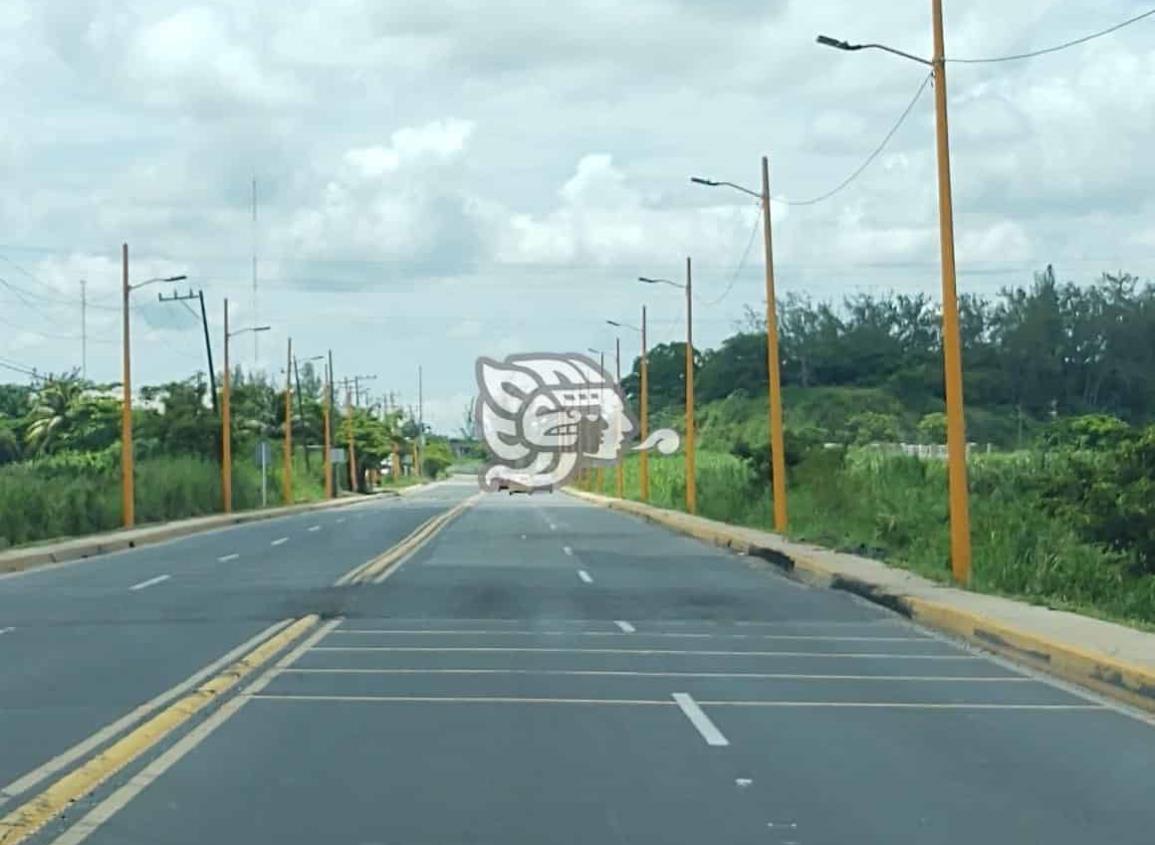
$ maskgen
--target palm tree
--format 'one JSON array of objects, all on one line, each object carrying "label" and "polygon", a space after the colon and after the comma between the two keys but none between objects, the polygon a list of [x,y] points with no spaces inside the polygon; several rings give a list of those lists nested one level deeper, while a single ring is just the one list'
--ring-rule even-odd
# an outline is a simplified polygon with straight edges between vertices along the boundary
[{"label": "palm tree", "polygon": [[24,437],[25,443],[33,454],[44,454],[51,450],[67,430],[84,391],[84,384],[74,373],[51,378],[45,380],[35,395]]}]

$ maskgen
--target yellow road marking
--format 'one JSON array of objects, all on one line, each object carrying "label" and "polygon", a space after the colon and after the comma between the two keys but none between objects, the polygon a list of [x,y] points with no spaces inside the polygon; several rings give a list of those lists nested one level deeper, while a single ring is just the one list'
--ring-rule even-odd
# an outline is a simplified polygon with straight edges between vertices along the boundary
[{"label": "yellow road marking", "polygon": [[475,494],[449,510],[428,519],[412,532],[381,555],[355,568],[338,580],[335,585],[363,584],[382,580],[391,568],[401,560],[416,551],[461,514],[479,498],[481,494]]},{"label": "yellow road marking", "polygon": [[302,639],[270,668],[250,684],[244,691],[230,699],[204,719],[123,785],[94,807],[62,835],[52,841],[52,845],[80,845],[101,826],[240,710],[250,695],[263,689],[278,672],[292,665],[318,641],[331,632],[342,620],[337,618],[320,625]]},{"label": "yellow road marking", "polygon": [[62,777],[38,795],[0,819],[0,845],[15,845],[26,840],[74,803],[143,754],[267,662],[281,650],[304,634],[319,621],[315,614],[297,620],[265,641],[221,673],[153,717],[66,776]]}]

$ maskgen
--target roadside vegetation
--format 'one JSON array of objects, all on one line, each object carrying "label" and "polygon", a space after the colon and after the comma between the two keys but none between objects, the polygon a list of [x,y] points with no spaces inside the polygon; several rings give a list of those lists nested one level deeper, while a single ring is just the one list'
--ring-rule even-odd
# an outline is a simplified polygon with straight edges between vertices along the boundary
[{"label": "roadside vegetation", "polygon": [[[1028,288],[1006,290],[995,301],[964,297],[963,313],[973,545],[972,588],[1143,625],[1155,626],[1155,299],[1155,289],[1128,276],[1107,276],[1088,288],[1058,283],[1049,268]],[[945,442],[937,308],[923,297],[858,296],[838,305],[788,297],[780,313],[791,537],[887,561],[940,581],[950,580],[946,462],[926,455]],[[755,317],[717,349],[698,353],[698,504],[703,516],[767,529],[772,525],[764,333]],[[682,344],[654,349],[650,374],[654,426],[682,427]],[[665,507],[684,508],[683,458],[651,456],[651,503]],[[626,496],[640,498],[637,457],[626,465]],[[602,491],[614,492],[614,473],[605,472]],[[626,386],[637,391],[637,366]]]},{"label": "roadside vegetation", "polygon": [[[0,385],[0,548],[114,529],[122,524],[120,457],[121,404],[117,386],[86,383],[73,373],[47,377],[32,385]],[[139,525],[220,512],[220,424],[202,375],[192,379],[143,389],[133,414],[136,467],[136,517]],[[234,509],[261,508],[263,495],[258,443],[268,443],[266,485],[268,505],[282,505],[281,481],[284,392],[260,376],[251,376],[238,369],[232,374],[233,466]],[[358,465],[356,476],[360,490],[410,484],[419,480],[411,474],[413,446],[420,432],[417,422],[400,409],[383,412],[381,408],[354,408],[349,416],[339,406],[333,418],[333,445],[346,449],[351,428]],[[295,502],[309,502],[324,497],[322,383],[308,362],[301,369],[301,388],[293,403],[293,485]],[[445,439],[427,435],[422,468],[426,477],[441,476],[453,461],[453,453]],[[395,447],[406,474],[395,480],[379,470],[382,461],[390,461]],[[334,473],[338,490],[348,492],[350,475],[344,463]]]}]

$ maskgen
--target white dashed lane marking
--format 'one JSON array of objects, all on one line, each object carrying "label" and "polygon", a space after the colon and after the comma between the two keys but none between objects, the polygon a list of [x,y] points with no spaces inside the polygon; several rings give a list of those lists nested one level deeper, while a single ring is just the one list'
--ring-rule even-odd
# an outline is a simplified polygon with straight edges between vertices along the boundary
[{"label": "white dashed lane marking", "polygon": [[142,590],[154,585],[159,584],[170,579],[171,575],[165,574],[140,582],[129,587],[130,590],[135,591]]},{"label": "white dashed lane marking", "polygon": [[615,623],[620,629],[623,633],[634,633],[636,629],[633,625],[628,622],[621,620],[616,620]]},{"label": "white dashed lane marking", "polygon": [[698,731],[709,746],[721,747],[730,745],[728,740],[688,693],[674,693],[672,697],[684,714]]},{"label": "white dashed lane marking", "polygon": [[270,545],[275,547],[283,544],[287,542],[289,538],[287,537],[282,537],[271,541]]},{"label": "white dashed lane marking", "polygon": [[227,562],[238,559],[241,555],[235,553],[219,557],[218,558],[218,562]]},{"label": "white dashed lane marking", "polygon": [[578,570],[578,576],[584,583],[591,584],[593,583],[593,579],[587,571],[583,570]]},{"label": "white dashed lane marking", "polygon": [[314,526],[310,526],[307,530],[309,532],[316,532],[320,530],[322,526],[318,525],[312,525]]}]

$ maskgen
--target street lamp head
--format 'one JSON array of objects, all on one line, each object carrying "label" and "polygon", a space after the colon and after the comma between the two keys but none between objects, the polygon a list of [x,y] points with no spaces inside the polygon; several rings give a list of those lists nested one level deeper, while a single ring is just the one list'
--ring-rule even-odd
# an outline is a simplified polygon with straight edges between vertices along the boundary
[{"label": "street lamp head", "polygon": [[638,277],[638,281],[643,283],[650,284],[658,284],[661,280],[644,277]]},{"label": "street lamp head", "polygon": [[823,35],[819,35],[816,40],[819,44],[841,50],[848,51],[856,49],[856,47],[843,40],[840,40]]},{"label": "street lamp head", "polygon": [[696,177],[691,177],[691,182],[696,184],[713,187],[720,186],[722,183],[712,180]]},{"label": "street lamp head", "polygon": [[174,282],[183,281],[187,279],[187,275],[178,275],[170,277],[165,278],[161,281],[168,282]]}]

